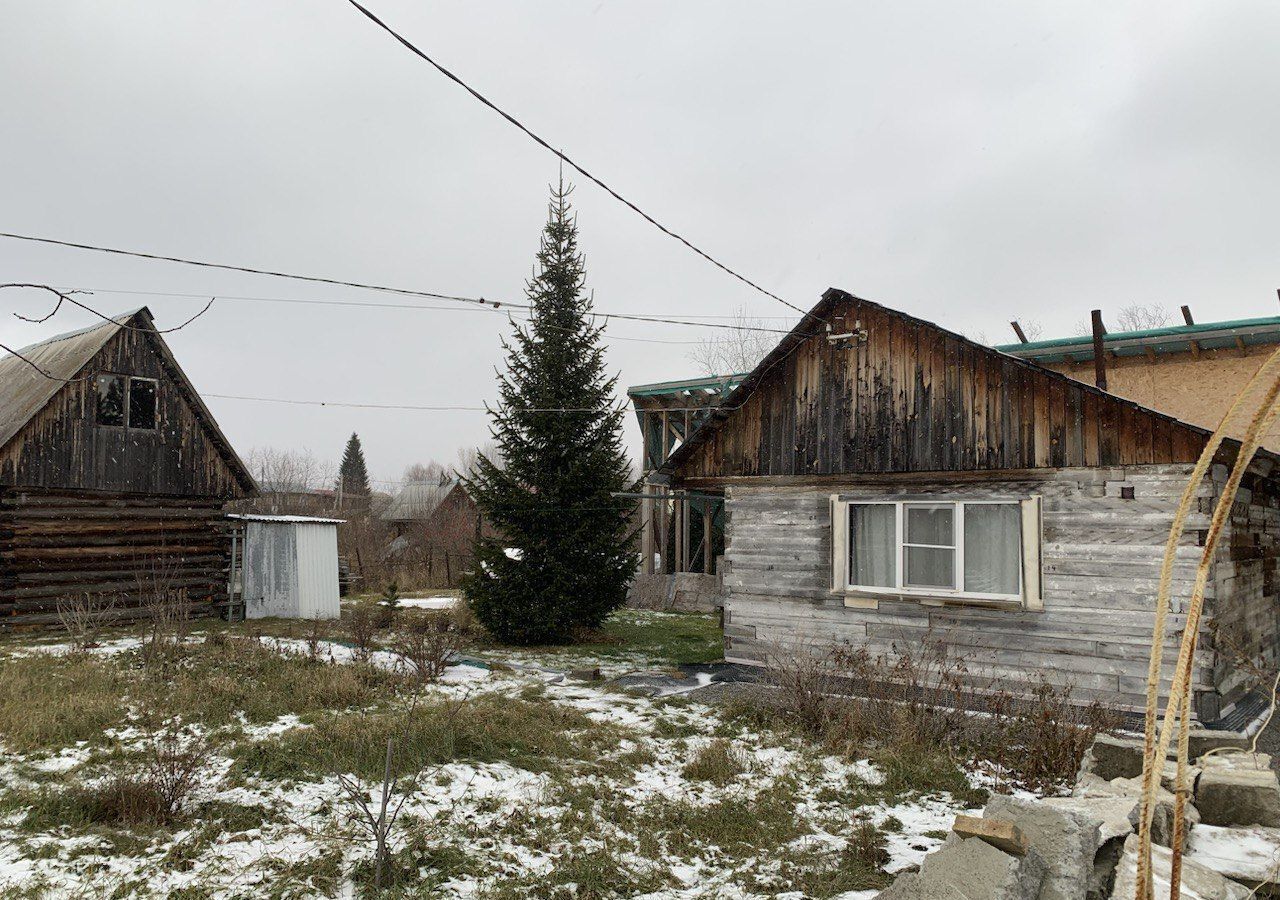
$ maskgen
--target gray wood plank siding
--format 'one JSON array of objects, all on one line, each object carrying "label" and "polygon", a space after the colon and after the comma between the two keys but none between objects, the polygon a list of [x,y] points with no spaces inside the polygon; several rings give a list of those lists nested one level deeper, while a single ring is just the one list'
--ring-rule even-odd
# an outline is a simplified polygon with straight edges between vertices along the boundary
[{"label": "gray wood plank siding", "polygon": [[[771,653],[842,643],[890,655],[909,645],[941,640],[950,654],[964,659],[977,684],[992,676],[1012,690],[1027,690],[1040,681],[1071,689],[1074,697],[1135,709],[1143,704],[1152,625],[1152,612],[1163,548],[1177,503],[1192,467],[1183,463],[1112,468],[1066,468],[972,476],[960,483],[945,475],[923,476],[917,480],[850,477],[840,484],[769,486],[737,482],[727,487],[726,659],[763,664]],[[1042,557],[1044,611],[1040,612],[958,605],[926,606],[912,599],[881,599],[876,610],[845,608],[843,595],[831,592],[831,531],[829,496],[834,493],[885,497],[928,494],[977,499],[992,495],[1042,496],[1044,529]],[[1260,558],[1238,551],[1232,568],[1219,565],[1211,581],[1193,687],[1207,712],[1215,714],[1223,676],[1234,674],[1217,659],[1212,638],[1220,593],[1230,604],[1228,617],[1272,649],[1277,626],[1273,592],[1274,551]],[[1165,678],[1169,677],[1185,620],[1185,611],[1218,483],[1210,479],[1199,489],[1198,506],[1187,522],[1176,564]],[[1272,498],[1263,509],[1244,503],[1230,545],[1252,544],[1256,524],[1264,520],[1274,532],[1280,514]],[[1122,499],[1121,487],[1133,487],[1134,499]]]}]

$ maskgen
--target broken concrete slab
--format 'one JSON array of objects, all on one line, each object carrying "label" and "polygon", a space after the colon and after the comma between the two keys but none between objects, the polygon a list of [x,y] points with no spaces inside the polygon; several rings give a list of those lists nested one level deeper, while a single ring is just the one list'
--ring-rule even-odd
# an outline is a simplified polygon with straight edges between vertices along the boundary
[{"label": "broken concrete slab", "polygon": [[1274,771],[1266,770],[1211,767],[1203,771],[1196,784],[1195,799],[1204,823],[1217,826],[1252,826],[1280,827],[1280,784]]},{"label": "broken concrete slab", "polygon": [[[1182,866],[1180,896],[1189,900],[1248,900],[1250,893],[1249,889],[1184,856]],[[1115,881],[1111,896],[1115,900],[1131,900],[1135,895],[1139,836],[1131,835],[1125,842],[1123,854],[1117,866]],[[1151,849],[1155,897],[1169,897],[1171,885],[1170,879],[1171,853],[1167,847],[1155,846]]]},{"label": "broken concrete slab", "polygon": [[1261,886],[1272,887],[1280,884],[1280,829],[1259,827],[1235,828],[1200,825],[1192,831],[1186,857],[1228,878],[1252,888]]},{"label": "broken concrete slab", "polygon": [[1100,840],[1104,842],[1126,837],[1136,829],[1139,816],[1139,799],[1136,797],[1108,795],[1096,797],[1063,797],[1047,798],[1041,801],[1042,804],[1096,818],[1100,820]]},{"label": "broken concrete slab", "polygon": [[993,796],[984,811],[983,818],[1012,823],[1025,835],[1031,846],[1043,859],[1047,869],[1040,895],[1041,900],[1077,900],[1086,893],[1093,867],[1095,855],[1101,844],[1101,818],[1093,814],[1001,795]]},{"label": "broken concrete slab", "polygon": [[874,900],[929,900],[929,895],[925,893],[919,875],[915,873],[906,873],[897,877],[894,882],[875,896]]},{"label": "broken concrete slab", "polygon": [[977,838],[985,841],[998,849],[1015,856],[1024,856],[1029,846],[1027,838],[1014,823],[993,818],[981,818],[965,815],[958,815],[951,830],[962,839]]},{"label": "broken concrete slab", "polygon": [[1117,778],[1126,778],[1140,776],[1143,770],[1144,744],[1142,739],[1124,738],[1100,732],[1095,738],[1082,763],[1081,773],[1094,774],[1108,781]]},{"label": "broken concrete slab", "polygon": [[[925,859],[914,883],[902,890],[918,889],[920,897],[935,898],[946,897],[958,900],[1037,900],[1046,874],[1046,864],[1033,848],[1021,857],[1012,856],[977,838],[952,840]],[[891,896],[896,900],[913,896],[910,892]]]},{"label": "broken concrete slab", "polygon": [[1217,769],[1269,770],[1272,765],[1272,758],[1270,754],[1245,751],[1241,752],[1231,751],[1202,756],[1197,763],[1201,770],[1212,768]]},{"label": "broken concrete slab", "polygon": [[[1141,797],[1141,777],[1115,779],[1110,782],[1105,782],[1095,776],[1085,776],[1077,784],[1072,796],[1077,799],[1100,798],[1130,798],[1137,804]],[[1168,847],[1172,839],[1174,811],[1174,794],[1159,786],[1156,791],[1156,807],[1153,814],[1152,825],[1152,841]],[[1184,848],[1187,833],[1191,826],[1202,820],[1200,814],[1193,803],[1187,803],[1185,809],[1187,828],[1184,832]],[[1136,812],[1131,820],[1136,825],[1138,820]]]}]

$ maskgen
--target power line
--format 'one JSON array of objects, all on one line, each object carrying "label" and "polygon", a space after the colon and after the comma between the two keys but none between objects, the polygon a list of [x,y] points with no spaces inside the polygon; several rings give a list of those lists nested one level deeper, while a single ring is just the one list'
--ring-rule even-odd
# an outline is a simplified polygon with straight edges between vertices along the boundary
[{"label": "power line", "polygon": [[[302,406],[367,409],[398,411],[423,411],[438,412],[449,411],[472,412],[489,412],[492,408],[488,406],[398,404],[346,401],[336,401],[263,397],[202,392],[201,396],[211,398]],[[598,407],[533,407],[511,411],[522,412],[576,414],[600,412]],[[666,408],[667,412],[701,412],[710,410],[716,407],[701,406],[685,408],[675,407]]]},{"label": "power line", "polygon": [[614,198],[635,212],[661,232],[678,241],[695,253],[736,279],[762,294],[775,300],[807,317],[809,313],[749,279],[706,252],[681,235],[665,226],[599,178],[589,172],[562,151],[557,149],[513,116],[502,109],[385,23],[376,15],[356,0],[347,0],[350,4],[412,53],[428,63],[446,77],[456,83],[481,103],[496,113],[539,145],[552,153],[584,177],[596,184]]},{"label": "power line", "polygon": [[[136,258],[259,275],[434,299],[446,300],[496,309],[512,308],[533,311],[532,304],[447,294],[286,272],[122,249],[36,236],[5,232],[0,232],[0,238],[5,238]],[[790,332],[781,329],[702,322],[636,314],[592,310],[588,315],[594,318],[610,318],[687,326],[785,334]],[[408,304],[363,304],[350,301],[315,301],[297,299],[279,302],[315,303],[337,305],[360,305],[411,308],[425,308]],[[145,294],[147,292],[120,292]]]}]

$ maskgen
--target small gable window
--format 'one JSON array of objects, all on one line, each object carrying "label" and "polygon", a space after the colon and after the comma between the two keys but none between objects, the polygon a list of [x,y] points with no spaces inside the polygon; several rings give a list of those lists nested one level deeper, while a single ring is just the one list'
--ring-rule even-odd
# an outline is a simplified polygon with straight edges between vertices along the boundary
[{"label": "small gable window", "polygon": [[154,429],[156,425],[157,382],[151,379],[141,378],[129,378],[128,427],[135,429]]},{"label": "small gable window", "polygon": [[101,374],[96,378],[96,424],[103,426],[123,427],[139,430],[155,430],[157,418],[157,381],[153,379],[115,374]]}]

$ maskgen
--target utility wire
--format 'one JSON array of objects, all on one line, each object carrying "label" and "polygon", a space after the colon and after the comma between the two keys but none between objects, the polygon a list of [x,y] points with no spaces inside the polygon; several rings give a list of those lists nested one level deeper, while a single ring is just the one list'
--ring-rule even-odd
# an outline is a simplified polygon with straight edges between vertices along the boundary
[{"label": "utility wire", "polygon": [[[170,262],[206,268],[231,271],[427,298],[446,300],[496,309],[511,308],[533,311],[533,304],[447,294],[335,279],[326,277],[292,273],[121,249],[16,233],[0,232],[0,238],[6,238],[137,258]],[[785,334],[790,332],[780,329],[692,321],[653,316],[592,310],[588,315],[594,318],[612,318],[696,327],[703,327],[742,331],[753,331]],[[365,304],[348,301],[314,301],[297,299],[279,302],[313,303],[335,305],[352,305],[385,306],[391,308],[425,308],[408,304]],[[143,294],[147,292],[122,292]]]},{"label": "utility wire", "polygon": [[552,145],[513,116],[498,106],[389,26],[376,15],[356,0],[347,0],[351,5],[412,53],[432,66],[443,75],[460,86],[481,103],[496,113],[539,145],[552,153],[580,174],[601,188],[614,198],[636,213],[664,234],[678,241],[692,251],[739,281],[759,292],[808,317],[809,313],[756,283],[709,254],[678,233],[665,226],[602,180],[588,171],[560,150],[555,149]]},{"label": "utility wire", "polygon": [[[404,411],[443,411],[488,412],[493,408],[489,406],[395,404],[263,397],[202,392],[202,396],[211,398],[290,405]],[[529,407],[508,410],[517,413],[527,412],[575,414],[600,412],[598,407]],[[717,409],[712,406],[666,408],[666,412],[703,412]],[[617,408],[625,411],[626,405]]]}]

